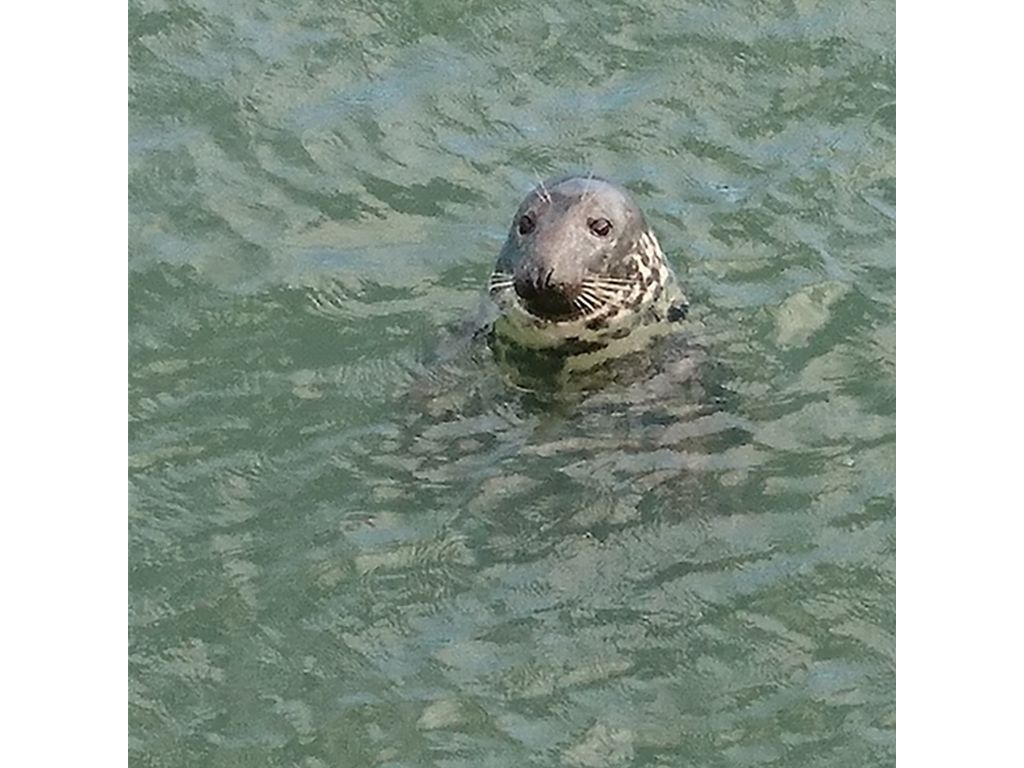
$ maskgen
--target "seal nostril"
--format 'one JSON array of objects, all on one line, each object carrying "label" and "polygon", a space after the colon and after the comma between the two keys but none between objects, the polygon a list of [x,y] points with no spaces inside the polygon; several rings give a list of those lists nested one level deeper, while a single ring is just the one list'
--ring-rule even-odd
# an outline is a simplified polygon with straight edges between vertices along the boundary
[{"label": "seal nostril", "polygon": [[514,281],[515,292],[524,300],[534,300],[541,296],[557,294],[561,292],[562,286],[554,282],[553,269],[531,274],[527,273],[516,277]]},{"label": "seal nostril", "polygon": [[577,311],[574,304],[574,299],[579,292],[580,286],[574,282],[563,282],[556,277],[553,269],[543,269],[536,272],[525,272],[514,279],[514,289],[526,310],[537,317],[555,320],[570,317]]},{"label": "seal nostril", "polygon": [[521,276],[517,276],[514,280],[514,289],[517,295],[524,300],[529,300],[536,294],[537,288],[533,281],[527,277]]}]

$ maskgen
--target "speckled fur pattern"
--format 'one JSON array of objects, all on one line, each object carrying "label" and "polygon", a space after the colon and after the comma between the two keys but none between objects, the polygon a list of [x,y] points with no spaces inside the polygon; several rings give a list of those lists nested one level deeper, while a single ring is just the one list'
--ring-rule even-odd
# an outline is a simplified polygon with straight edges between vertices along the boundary
[{"label": "speckled fur pattern", "polygon": [[[590,254],[585,239],[579,247],[581,259],[587,258],[598,267],[589,266],[582,280],[586,300],[581,302],[578,316],[556,320],[537,317],[528,310],[513,286],[513,272],[507,252],[511,251],[514,257],[520,248],[513,230],[491,277],[489,294],[501,313],[495,324],[493,337],[497,350],[509,344],[531,349],[562,353],[568,369],[587,368],[611,356],[618,356],[646,345],[654,337],[671,332],[674,323],[684,318],[688,305],[657,238],[643,220],[643,216],[624,192],[602,180],[597,193],[585,193],[579,203],[593,207],[601,203],[600,194],[621,195],[632,208],[627,210],[628,218],[622,221],[623,242],[597,260]],[[532,194],[552,204],[552,193],[556,200],[559,183],[554,182],[551,194],[543,186]],[[560,215],[576,217],[578,204],[570,199],[569,209]],[[519,211],[529,210],[529,196]]]}]

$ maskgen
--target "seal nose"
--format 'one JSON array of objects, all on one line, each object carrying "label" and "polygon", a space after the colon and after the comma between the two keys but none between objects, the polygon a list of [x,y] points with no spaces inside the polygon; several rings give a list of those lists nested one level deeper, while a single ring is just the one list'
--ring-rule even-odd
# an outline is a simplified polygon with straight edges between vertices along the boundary
[{"label": "seal nose", "polygon": [[526,274],[518,274],[514,281],[514,289],[530,313],[536,316],[549,319],[565,318],[575,314],[576,310],[573,300],[579,292],[579,286],[554,280],[552,269],[542,273]]}]

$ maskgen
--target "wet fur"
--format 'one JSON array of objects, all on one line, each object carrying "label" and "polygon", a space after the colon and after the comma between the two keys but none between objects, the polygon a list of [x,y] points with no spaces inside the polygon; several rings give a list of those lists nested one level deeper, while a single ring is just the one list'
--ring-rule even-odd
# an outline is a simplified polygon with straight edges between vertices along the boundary
[{"label": "wet fur", "polygon": [[[625,191],[605,180],[587,177],[541,183],[521,204],[489,282],[488,293],[500,312],[492,333],[492,345],[501,358],[515,357],[515,347],[546,352],[560,360],[564,370],[582,370],[648,345],[653,338],[671,332],[675,323],[685,317],[688,304],[654,233],[647,225],[642,213]],[[572,297],[573,316],[554,320],[532,314],[514,289],[515,278],[525,259],[548,259],[555,269],[579,271],[578,295]],[[548,237],[547,251],[538,258],[535,247],[517,231],[517,221],[529,211],[556,233]],[[619,228],[611,246],[574,231],[585,225],[588,214],[606,216]]]}]

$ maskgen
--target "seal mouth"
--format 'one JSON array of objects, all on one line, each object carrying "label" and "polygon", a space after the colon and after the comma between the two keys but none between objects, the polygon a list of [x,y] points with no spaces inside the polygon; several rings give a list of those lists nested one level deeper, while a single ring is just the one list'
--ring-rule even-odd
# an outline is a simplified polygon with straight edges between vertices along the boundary
[{"label": "seal mouth", "polygon": [[488,290],[489,295],[502,306],[511,304],[536,321],[544,323],[563,323],[587,320],[610,311],[617,311],[625,306],[624,298],[634,286],[635,281],[600,275],[588,274],[579,283],[567,287],[549,284],[550,275],[539,285],[526,280],[517,280],[514,275],[504,272],[496,272],[491,275]]},{"label": "seal mouth", "polygon": [[548,322],[567,322],[582,317],[583,313],[571,302],[560,296],[543,295],[533,299],[525,299],[521,297],[522,306],[533,317]]}]

